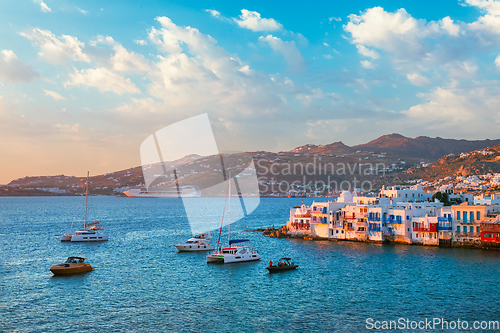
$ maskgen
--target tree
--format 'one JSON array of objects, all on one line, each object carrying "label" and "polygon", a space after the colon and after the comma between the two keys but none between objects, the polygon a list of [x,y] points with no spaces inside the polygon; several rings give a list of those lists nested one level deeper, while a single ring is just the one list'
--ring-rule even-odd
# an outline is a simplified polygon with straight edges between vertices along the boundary
[{"label": "tree", "polygon": [[433,202],[436,198],[437,199],[445,205],[443,206],[450,206],[451,204],[449,201],[449,197],[447,193],[445,192],[436,192],[432,197]]}]

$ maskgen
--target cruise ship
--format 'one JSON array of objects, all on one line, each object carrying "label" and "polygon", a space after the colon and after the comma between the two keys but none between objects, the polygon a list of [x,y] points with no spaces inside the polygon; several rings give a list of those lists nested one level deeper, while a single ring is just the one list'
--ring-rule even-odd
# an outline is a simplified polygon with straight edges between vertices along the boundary
[{"label": "cruise ship", "polygon": [[179,190],[176,186],[162,187],[153,187],[149,190],[144,186],[133,188],[123,192],[126,196],[131,197],[154,197],[173,198],[184,197],[182,198],[191,197],[200,197],[201,193],[200,189],[196,186],[190,185],[179,186]]}]

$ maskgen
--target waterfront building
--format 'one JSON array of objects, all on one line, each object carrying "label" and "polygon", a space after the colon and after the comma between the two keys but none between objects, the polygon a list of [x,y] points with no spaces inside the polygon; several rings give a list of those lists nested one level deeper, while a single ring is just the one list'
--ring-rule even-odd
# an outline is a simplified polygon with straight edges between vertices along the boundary
[{"label": "waterfront building", "polygon": [[481,232],[481,241],[482,245],[500,247],[500,222],[498,219],[497,221],[491,222],[481,222],[480,228]]},{"label": "waterfront building", "polygon": [[[496,244],[500,247],[500,205],[474,205],[469,202],[465,202],[459,205],[445,206],[440,201],[397,201],[397,195],[406,193],[392,193],[390,197],[359,197],[354,194],[344,191],[335,201],[321,202],[313,202],[309,208],[304,205],[294,207],[290,212],[290,221],[286,224],[290,232],[298,232],[315,237],[343,240],[368,241],[380,242],[387,241],[409,244],[438,245],[455,246],[468,245],[475,246],[487,243]],[[406,194],[402,199],[407,199]]]},{"label": "waterfront building", "polygon": [[455,226],[454,241],[457,242],[467,244],[472,243],[479,244],[481,241],[481,222],[492,222],[497,221],[500,210],[500,205],[471,205],[468,201],[461,204],[452,206],[453,215],[455,220]]},{"label": "waterfront building", "polygon": [[425,216],[417,217],[413,217],[412,222],[412,244],[435,245],[439,245],[438,230],[438,216],[430,216],[426,214]]},{"label": "waterfront building", "polygon": [[311,208],[306,207],[302,200],[302,206],[296,206],[290,210],[290,217],[287,223],[287,228],[292,232],[303,231],[307,230],[308,231],[310,230],[311,212]]},{"label": "waterfront building", "polygon": [[313,202],[311,205],[311,219],[310,223],[311,227],[311,236],[327,238],[329,237],[329,227],[333,218],[333,214],[339,210],[347,205],[347,202],[341,202],[330,201],[326,202]]}]

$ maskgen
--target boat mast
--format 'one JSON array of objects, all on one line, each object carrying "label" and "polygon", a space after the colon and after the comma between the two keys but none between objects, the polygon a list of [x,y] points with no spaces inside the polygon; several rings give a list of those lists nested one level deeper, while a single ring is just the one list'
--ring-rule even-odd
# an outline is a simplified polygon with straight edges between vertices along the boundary
[{"label": "boat mast", "polygon": [[87,176],[86,188],[86,192],[85,207],[84,224],[84,230],[86,230],[87,213],[87,206],[88,190],[89,174],[89,170]]},{"label": "boat mast", "polygon": [[228,215],[229,231],[228,229],[229,239],[229,247],[230,245],[230,239],[231,241],[230,234],[231,229],[230,227],[231,221],[230,216],[231,218],[231,171],[229,168],[228,174],[229,182],[229,187],[228,194],[229,198],[228,201],[229,201],[228,205],[229,205]]}]

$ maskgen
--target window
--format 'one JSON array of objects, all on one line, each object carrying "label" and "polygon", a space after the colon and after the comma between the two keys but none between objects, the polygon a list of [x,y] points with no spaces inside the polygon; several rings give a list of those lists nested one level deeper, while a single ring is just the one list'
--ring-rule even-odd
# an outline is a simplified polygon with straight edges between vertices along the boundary
[{"label": "window", "polygon": [[476,219],[479,221],[481,219],[480,215],[481,217],[481,213],[478,211],[476,215],[478,217]]},{"label": "window", "polygon": [[463,226],[463,232],[466,233],[467,233],[467,226]]},{"label": "window", "polygon": [[479,233],[480,233],[480,227],[476,227],[476,232]]},{"label": "window", "polygon": [[463,223],[467,223],[467,212],[463,212]]},{"label": "window", "polygon": [[460,220],[461,218],[460,211],[457,211],[456,216],[457,214],[457,220]]},{"label": "window", "polygon": [[459,227],[461,226],[457,226],[457,233],[460,233],[461,228]]},{"label": "window", "polygon": [[474,212],[470,212],[470,222],[473,223],[474,221]]}]

